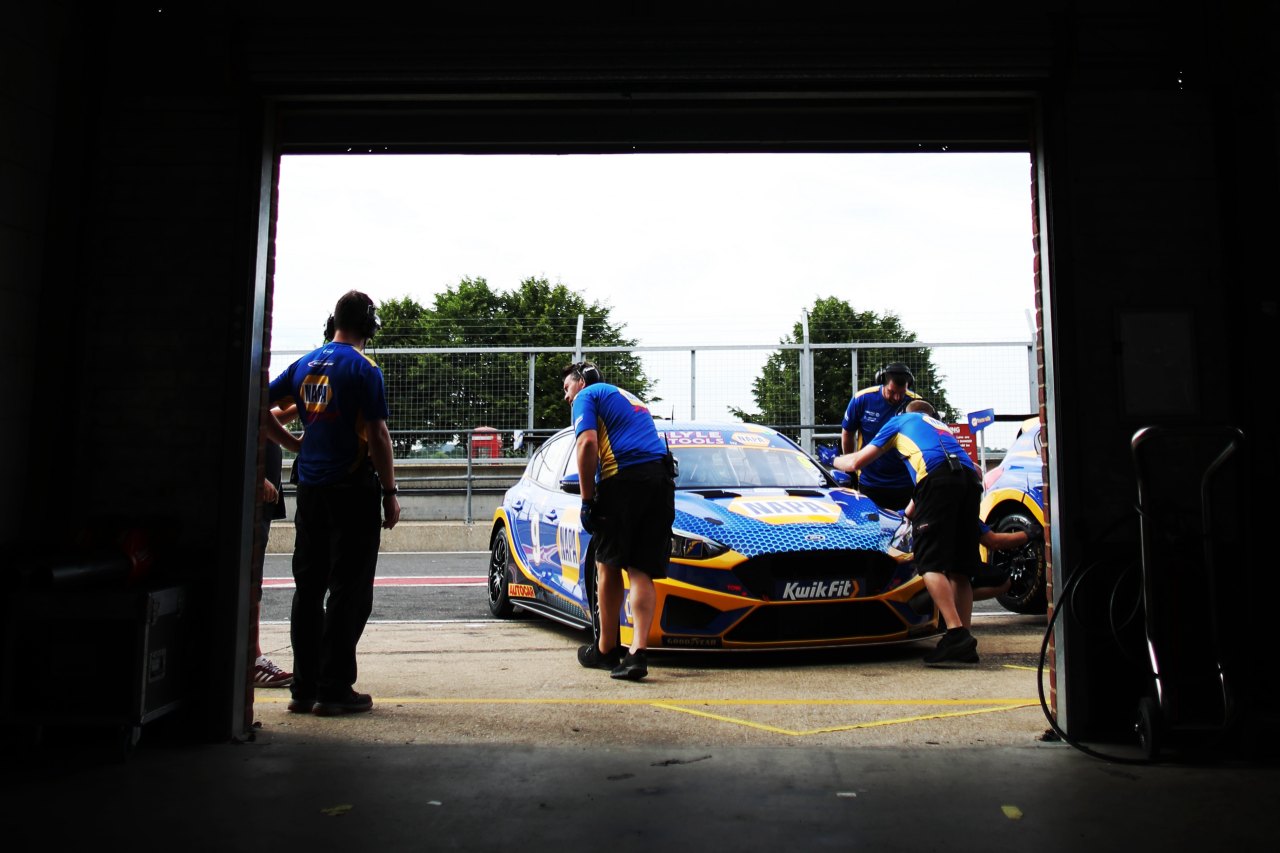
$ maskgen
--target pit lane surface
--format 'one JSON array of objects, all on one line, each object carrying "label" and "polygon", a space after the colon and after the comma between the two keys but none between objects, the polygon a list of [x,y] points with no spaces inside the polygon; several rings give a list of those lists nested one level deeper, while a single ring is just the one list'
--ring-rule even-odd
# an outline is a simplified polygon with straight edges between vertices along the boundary
[{"label": "pit lane surface", "polygon": [[[975,620],[981,664],[955,669],[925,668],[920,659],[933,642],[874,648],[741,653],[683,651],[650,653],[650,676],[642,683],[621,682],[577,665],[575,651],[586,635],[534,616],[498,621],[488,614],[485,586],[487,553],[381,554],[372,617],[359,646],[360,689],[375,695],[372,714],[325,719],[285,713],[288,690],[256,689],[255,710],[265,737],[333,737],[408,743],[487,743],[536,746],[554,744],[597,748],[633,744],[703,746],[733,745],[1037,745],[1047,725],[1037,699],[1036,668],[1045,619],[1007,613],[994,602],[980,602]],[[289,668],[288,609],[292,593],[288,555],[268,556],[260,632],[264,653]]]}]

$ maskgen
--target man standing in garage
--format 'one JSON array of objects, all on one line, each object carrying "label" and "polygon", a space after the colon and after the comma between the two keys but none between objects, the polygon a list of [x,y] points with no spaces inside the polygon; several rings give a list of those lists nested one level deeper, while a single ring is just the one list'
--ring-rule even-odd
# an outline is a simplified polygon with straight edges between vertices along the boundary
[{"label": "man standing in garage", "polygon": [[379,326],[373,301],[366,294],[353,290],[340,297],[332,317],[332,341],[297,360],[270,384],[270,402],[283,408],[296,402],[304,434],[294,469],[298,475],[294,511],[295,541],[292,568],[296,584],[291,613],[291,640],[294,653],[294,678],[288,711],[328,716],[372,710],[372,696],[353,690],[357,677],[356,648],[372,609],[373,591],[381,528],[394,528],[400,515],[382,372],[363,350]]},{"label": "man standing in garage", "polygon": [[[887,365],[877,373],[875,385],[856,392],[848,404],[842,423],[841,450],[842,454],[850,454],[866,446],[890,418],[902,412],[909,401],[918,397],[910,388],[914,381],[914,375],[905,363],[895,362]],[[908,504],[913,492],[913,482],[895,459],[884,458],[869,464],[858,476],[858,489],[882,508],[901,510]]]},{"label": "man standing in garage", "polygon": [[903,468],[914,485],[914,562],[947,628],[936,648],[924,657],[925,664],[978,663],[977,642],[966,626],[970,623],[974,595],[970,579],[978,560],[979,528],[976,523],[982,491],[980,472],[927,401],[914,400],[907,405],[907,411],[888,420],[866,447],[834,459],[834,468],[852,472],[865,468],[885,454]]},{"label": "man standing in garage", "polygon": [[[564,399],[572,406],[572,420],[577,440],[576,458],[581,492],[580,524],[594,538],[600,635],[598,642],[581,646],[577,655],[583,667],[610,669],[612,678],[638,680],[647,676],[647,642],[656,607],[654,579],[665,578],[670,551],[671,524],[674,520],[674,471],[665,442],[659,436],[647,406],[631,393],[604,382],[597,367],[589,362],[579,362],[563,368]],[[626,569],[629,580],[633,638],[625,657],[617,641],[623,590],[622,570]]]}]

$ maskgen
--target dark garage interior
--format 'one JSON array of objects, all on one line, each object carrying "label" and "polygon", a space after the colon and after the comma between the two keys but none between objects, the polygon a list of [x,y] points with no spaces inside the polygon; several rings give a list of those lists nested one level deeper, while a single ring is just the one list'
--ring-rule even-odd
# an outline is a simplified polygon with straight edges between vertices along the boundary
[{"label": "dark garage interior", "polygon": [[[761,3],[620,4],[608,13],[541,7],[510,12],[398,11],[392,4],[222,3],[194,12],[160,3],[55,1],[12,8],[0,40],[4,94],[0,102],[0,284],[5,300],[6,419],[0,481],[4,640],[0,711],[16,734],[45,712],[100,701],[105,675],[133,665],[111,653],[124,621],[110,610],[56,614],[57,630],[79,638],[92,659],[33,667],[50,623],[27,598],[35,566],[131,530],[146,530],[154,575],[184,584],[183,630],[193,637],[165,742],[118,767],[69,767],[30,757],[6,762],[4,826],[22,839],[61,802],[79,816],[52,837],[181,840],[211,848],[210,817],[251,807],[248,785],[310,791],[351,772],[403,791],[427,774],[449,774],[459,786],[495,790],[487,810],[427,820],[392,793],[382,825],[342,824],[373,845],[495,849],[573,844],[614,831],[609,817],[639,805],[600,794],[583,821],[539,813],[508,780],[527,777],[567,789],[608,762],[601,754],[452,747],[425,755],[315,742],[313,762],[257,764],[231,745],[244,735],[246,625],[263,361],[270,344],[275,169],[283,153],[610,153],[678,151],[1026,151],[1031,153],[1041,415],[1055,451],[1046,468],[1055,597],[1089,566],[1094,576],[1056,622],[1052,699],[1059,723],[1075,737],[1103,743],[1132,737],[1134,711],[1147,688],[1078,613],[1105,604],[1108,558],[1141,551],[1169,608],[1162,624],[1194,667],[1210,626],[1219,626],[1235,706],[1229,733],[1207,754],[1149,777],[1128,777],[1069,750],[1043,754],[878,754],[870,772],[908,808],[922,793],[945,800],[953,779],[997,773],[1041,792],[1058,816],[1029,836],[986,831],[957,805],[924,810],[938,845],[954,830],[958,849],[1187,843],[1190,826],[1219,841],[1257,842],[1274,787],[1274,692],[1265,644],[1274,636],[1269,526],[1276,513],[1275,397],[1269,388],[1278,291],[1269,240],[1279,227],[1280,140],[1277,136],[1277,10],[1263,3],[1052,2],[1014,6],[922,2],[908,7]],[[817,765],[856,768],[864,756],[795,749],[738,755],[683,805],[688,819],[630,825],[620,844],[733,843],[742,848],[908,845],[901,820],[839,821],[800,795]],[[289,830],[245,818],[217,846],[329,840],[333,823]],[[1224,431],[1245,437],[1209,487],[1200,487]],[[1147,426],[1168,434],[1133,452],[1133,436]],[[737,820],[705,810],[732,797]],[[1242,816],[1228,828],[1213,822],[1225,809]]]}]

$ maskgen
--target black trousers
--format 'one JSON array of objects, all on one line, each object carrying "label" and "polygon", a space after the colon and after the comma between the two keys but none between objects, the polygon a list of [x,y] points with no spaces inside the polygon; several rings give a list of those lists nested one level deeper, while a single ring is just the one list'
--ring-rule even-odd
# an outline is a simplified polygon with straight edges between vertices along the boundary
[{"label": "black trousers", "polygon": [[298,485],[295,504],[295,544],[292,567],[295,585],[291,614],[291,639],[294,655],[293,697],[301,699],[342,700],[349,695],[357,679],[356,648],[372,609],[373,589],[381,531],[381,495],[378,479],[371,469],[361,471],[342,484],[310,487]]}]

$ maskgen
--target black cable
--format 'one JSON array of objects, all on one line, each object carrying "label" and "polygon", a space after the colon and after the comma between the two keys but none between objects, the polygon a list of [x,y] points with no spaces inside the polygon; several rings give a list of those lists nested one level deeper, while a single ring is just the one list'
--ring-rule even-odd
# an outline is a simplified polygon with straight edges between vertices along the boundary
[{"label": "black cable", "polygon": [[[1099,558],[1070,576],[1059,598],[1059,605],[1053,608],[1041,646],[1037,675],[1037,687],[1041,708],[1053,732],[1064,742],[1091,757],[1114,763],[1130,765],[1146,765],[1155,763],[1153,759],[1109,755],[1086,746],[1072,737],[1059,726],[1049,708],[1044,689],[1044,675],[1048,646],[1061,611],[1073,608],[1073,597],[1082,580],[1100,565],[1105,563]],[[1098,539],[1103,539],[1114,529],[1131,520],[1128,515],[1109,525]]]}]

